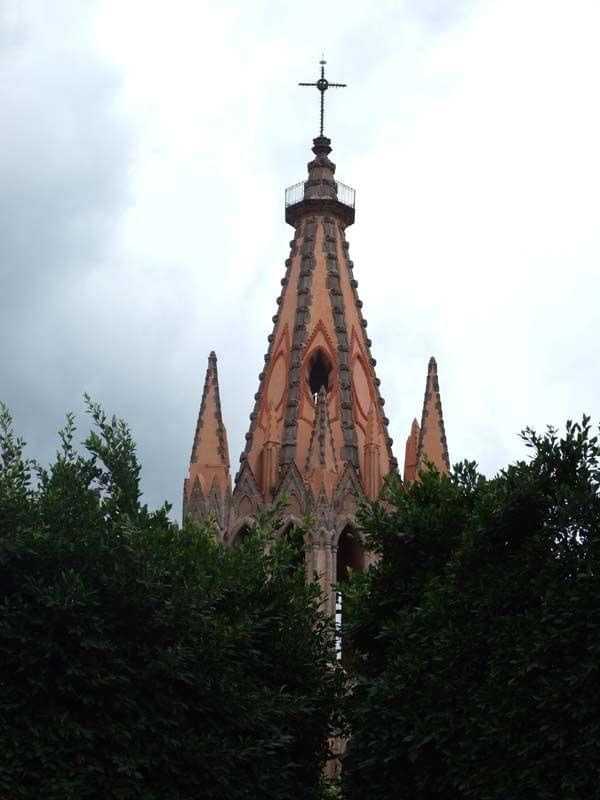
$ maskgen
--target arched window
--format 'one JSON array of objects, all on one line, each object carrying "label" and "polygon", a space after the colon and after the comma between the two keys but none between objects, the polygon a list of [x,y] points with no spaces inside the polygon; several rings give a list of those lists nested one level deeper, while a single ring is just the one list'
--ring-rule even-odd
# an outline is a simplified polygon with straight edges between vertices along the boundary
[{"label": "arched window", "polygon": [[338,543],[336,566],[336,600],[335,617],[336,639],[336,654],[339,661],[343,659],[342,625],[343,621],[343,585],[348,579],[350,570],[357,571],[363,571],[365,567],[365,559],[364,552],[357,535],[351,528],[346,527],[340,536]]},{"label": "arched window", "polygon": [[311,393],[315,401],[322,387],[327,392],[331,389],[332,375],[332,364],[322,349],[317,349],[310,357],[308,364],[307,378]]}]

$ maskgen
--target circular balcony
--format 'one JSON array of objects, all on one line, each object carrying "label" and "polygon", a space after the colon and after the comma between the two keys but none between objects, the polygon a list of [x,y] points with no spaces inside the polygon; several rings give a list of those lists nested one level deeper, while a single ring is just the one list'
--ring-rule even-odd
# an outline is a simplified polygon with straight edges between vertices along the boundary
[{"label": "circular balcony", "polygon": [[340,218],[346,226],[353,224],[355,217],[355,190],[339,181],[323,179],[319,180],[308,179],[285,189],[285,219],[290,225],[295,226],[300,218],[307,214],[325,213]]}]

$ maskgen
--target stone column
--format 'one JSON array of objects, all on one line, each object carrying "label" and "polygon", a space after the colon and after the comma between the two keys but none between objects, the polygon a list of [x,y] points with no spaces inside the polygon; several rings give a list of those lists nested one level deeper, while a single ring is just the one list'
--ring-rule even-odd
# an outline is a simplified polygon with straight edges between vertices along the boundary
[{"label": "stone column", "polygon": [[[332,544],[330,551],[330,561],[329,584],[330,614],[334,616],[336,612],[336,592],[333,586],[337,580],[337,558],[338,546]],[[331,540],[333,543],[335,532],[331,532]]]}]

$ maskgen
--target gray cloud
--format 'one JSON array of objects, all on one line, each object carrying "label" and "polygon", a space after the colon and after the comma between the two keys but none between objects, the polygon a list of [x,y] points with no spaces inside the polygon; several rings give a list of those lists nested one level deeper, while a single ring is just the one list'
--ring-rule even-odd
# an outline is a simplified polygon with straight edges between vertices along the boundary
[{"label": "gray cloud", "polygon": [[78,379],[86,359],[88,328],[86,319],[74,330],[78,299],[71,290],[109,256],[113,248],[115,227],[128,201],[127,169],[132,157],[132,136],[127,122],[114,107],[121,80],[116,68],[87,46],[85,35],[93,6],[69,8],[69,25],[63,25],[67,4],[53,3],[52,13],[44,13],[43,5],[34,3],[14,16],[0,15],[3,125],[0,129],[0,260],[2,290],[0,294],[0,335],[3,345],[0,366],[0,397],[10,405],[20,428],[43,458],[49,456],[54,446],[54,433],[67,409],[80,404],[83,387]]},{"label": "gray cloud", "polygon": [[[142,4],[131,0],[106,0],[82,4],[33,0],[14,17],[0,16],[3,125],[0,131],[0,337],[0,397],[8,402],[35,456],[50,458],[66,409],[80,410],[84,390],[130,423],[140,449],[145,497],[152,506],[171,499],[177,515],[209,350],[216,349],[234,473],[243,442],[292,231],[283,222],[283,188],[303,178],[317,119],[317,98],[295,84],[312,77],[324,48],[332,77],[350,85],[329,99],[327,119],[340,179],[357,188],[357,221],[348,236],[399,459],[412,417],[420,413],[428,357],[437,355],[451,458],[474,457],[490,472],[520,452],[516,431],[525,424],[558,423],[587,409],[598,414],[598,380],[591,369],[600,332],[597,310],[599,244],[594,188],[600,181],[597,148],[600,124],[590,100],[598,57],[586,16],[545,10],[545,32],[536,30],[542,8],[512,0],[438,3],[307,2],[302,4],[183,2]],[[555,52],[562,33],[570,55],[556,65]]]}]

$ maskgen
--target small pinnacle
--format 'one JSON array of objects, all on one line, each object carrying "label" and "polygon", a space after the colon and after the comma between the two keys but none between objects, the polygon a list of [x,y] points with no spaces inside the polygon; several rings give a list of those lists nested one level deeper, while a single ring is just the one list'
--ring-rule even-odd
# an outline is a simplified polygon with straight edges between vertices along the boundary
[{"label": "small pinnacle", "polygon": [[368,444],[375,443],[375,407],[372,401],[369,408],[367,420],[366,433],[366,443]]},{"label": "small pinnacle", "polygon": [[429,361],[429,370],[436,370],[437,368],[437,364],[436,360],[434,356],[431,356],[431,357]]},{"label": "small pinnacle", "polygon": [[275,410],[272,402],[270,402],[266,414],[265,436],[264,443],[273,443],[277,441],[276,428],[276,419]]}]

